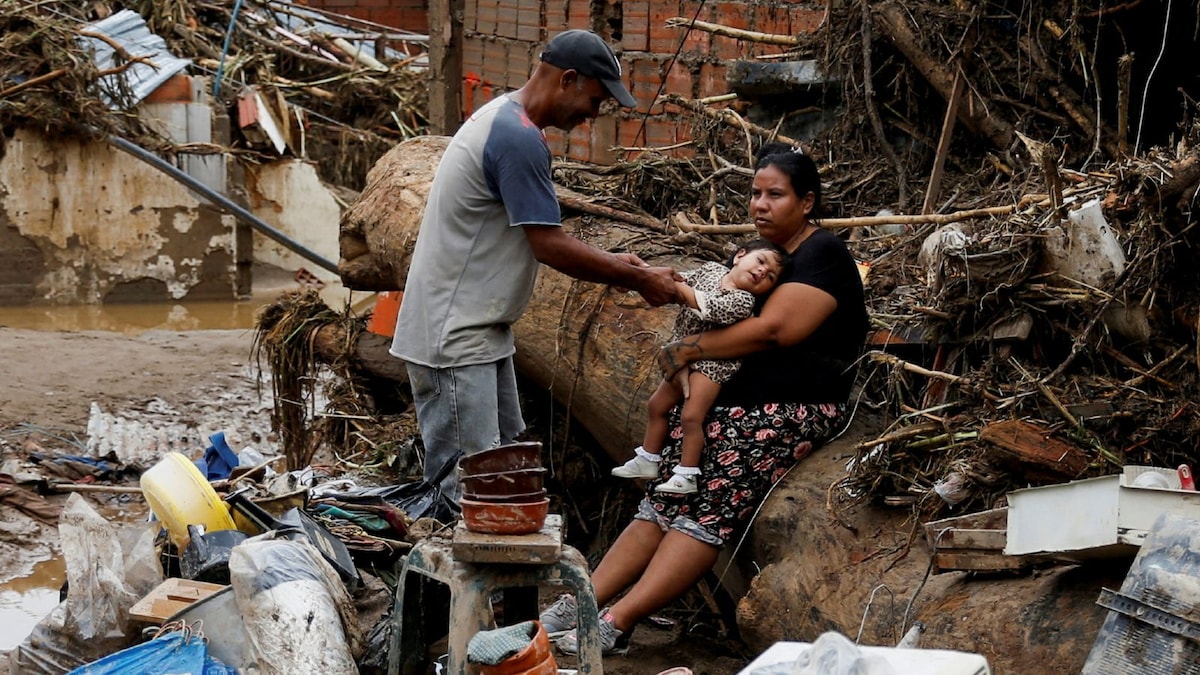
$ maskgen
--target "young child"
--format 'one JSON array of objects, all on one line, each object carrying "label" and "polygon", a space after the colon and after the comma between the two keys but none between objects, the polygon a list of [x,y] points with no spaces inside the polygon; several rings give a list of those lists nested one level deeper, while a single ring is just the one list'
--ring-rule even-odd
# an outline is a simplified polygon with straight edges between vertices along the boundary
[{"label": "young child", "polygon": [[[670,479],[655,488],[659,492],[689,494],[697,491],[697,479],[701,473],[699,463],[705,442],[703,423],[723,384],[735,374],[740,364],[739,360],[708,360],[696,362],[681,377],[687,377],[688,392],[686,397],[681,381],[663,381],[649,399],[647,425],[642,446],[635,449],[635,457],[612,471],[613,476],[628,478],[656,478],[659,474],[660,454],[669,434],[668,412],[682,399],[681,424],[683,435],[681,460]],[[734,323],[752,315],[757,297],[769,292],[775,285],[788,256],[785,251],[769,241],[758,239],[744,245],[733,257],[729,266],[711,262],[682,274],[685,282],[676,282],[680,295],[687,304],[678,312],[671,340]]]}]

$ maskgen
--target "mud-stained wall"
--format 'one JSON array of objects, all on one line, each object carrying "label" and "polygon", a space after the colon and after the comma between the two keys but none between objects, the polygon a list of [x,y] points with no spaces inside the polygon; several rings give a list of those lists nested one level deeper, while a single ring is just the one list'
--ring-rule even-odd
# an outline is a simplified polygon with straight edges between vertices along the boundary
[{"label": "mud-stained wall", "polygon": [[19,129],[5,142],[0,164],[0,283],[0,304],[91,304],[109,301],[161,301],[185,299],[229,299],[233,297],[233,219],[198,201],[188,190],[136,159],[101,143],[49,139],[34,130]]},{"label": "mud-stained wall", "polygon": [[[0,143],[0,305],[109,303],[232,300],[235,296],[237,239],[235,218],[196,197],[178,182],[133,157],[102,143],[49,139],[34,130],[21,129]],[[311,164],[287,158],[271,164],[255,165],[246,171],[244,191],[246,206],[254,215],[328,260],[337,260],[340,205],[320,181]],[[337,277],[262,234],[252,234],[253,261],[293,273],[304,267],[327,283]]]},{"label": "mud-stained wall", "polygon": [[[260,219],[287,234],[299,243],[330,261],[337,261],[339,253],[338,235],[341,207],[330,191],[322,184],[313,165],[299,160],[289,160],[263,165],[247,165],[245,173],[245,190],[249,209]],[[304,258],[266,236],[256,232],[254,236],[253,254],[255,262],[293,271],[303,268],[327,283],[338,279],[337,275]]]}]

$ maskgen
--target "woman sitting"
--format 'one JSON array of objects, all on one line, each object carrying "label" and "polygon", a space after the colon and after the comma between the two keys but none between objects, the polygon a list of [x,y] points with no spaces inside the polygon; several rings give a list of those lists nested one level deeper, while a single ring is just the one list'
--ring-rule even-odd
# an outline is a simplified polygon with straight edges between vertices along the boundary
[{"label": "woman sitting", "polygon": [[[758,315],[721,329],[688,336],[663,346],[657,359],[667,380],[697,360],[743,358],[741,370],[725,384],[707,418],[702,477],[695,494],[676,494],[655,490],[656,485],[671,478],[666,468],[649,485],[637,513],[591,575],[598,605],[616,601],[601,612],[601,634],[604,653],[624,653],[633,626],[686,592],[712,568],[722,547],[745,526],[774,485],[794,464],[843,428],[847,422],[847,405],[868,325],[862,283],[854,258],[836,235],[819,227],[815,216],[821,211],[820,177],[813,160],[779,143],[763,146],[758,155],[749,206],[758,235],[786,249],[791,258]],[[548,633],[562,635],[557,644],[563,652],[577,653],[575,601],[565,595],[540,615]],[[680,450],[677,408],[670,442],[664,449],[662,467],[675,466]]]}]

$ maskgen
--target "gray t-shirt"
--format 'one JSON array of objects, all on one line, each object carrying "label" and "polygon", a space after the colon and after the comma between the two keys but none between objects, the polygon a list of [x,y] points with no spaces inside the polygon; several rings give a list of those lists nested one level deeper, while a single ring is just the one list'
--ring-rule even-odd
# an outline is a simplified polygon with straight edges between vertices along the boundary
[{"label": "gray t-shirt", "polygon": [[513,355],[515,349],[511,326],[524,312],[532,295],[539,266],[521,225],[561,226],[561,216],[551,177],[551,154],[542,131],[529,119],[524,108],[507,95],[490,101],[467,120],[448,145],[435,174],[411,262],[390,354],[413,363],[438,368],[485,364]]}]

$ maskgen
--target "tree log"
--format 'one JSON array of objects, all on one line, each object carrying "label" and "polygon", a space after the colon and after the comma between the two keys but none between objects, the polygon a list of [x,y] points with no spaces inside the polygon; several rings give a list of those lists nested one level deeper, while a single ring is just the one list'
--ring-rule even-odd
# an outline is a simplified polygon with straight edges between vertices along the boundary
[{"label": "tree log", "polygon": [[[645,421],[645,402],[659,380],[653,355],[669,333],[674,314],[673,308],[651,309],[638,295],[592,283],[580,282],[547,267],[541,268],[532,300],[523,318],[514,327],[518,347],[515,360],[518,370],[535,384],[550,391],[614,459],[624,461],[641,437]],[[340,231],[341,255],[339,270],[345,287],[361,290],[402,290],[432,178],[448,140],[444,137],[419,137],[401,143],[377,162],[359,199],[342,215]],[[700,263],[675,252],[671,239],[657,230],[666,227],[653,219],[618,213],[574,198],[569,205],[587,210],[588,215],[564,220],[564,227],[572,234],[600,249],[634,252],[651,264],[687,269]],[[345,338],[330,334],[318,337],[318,344],[336,351]],[[385,353],[384,362],[363,362],[368,370],[401,363]]]},{"label": "tree log", "polygon": [[920,620],[926,628],[919,647],[976,652],[987,658],[994,674],[1080,672],[1108,611],[1094,603],[1102,587],[1120,588],[1129,560],[1054,568],[1033,574],[952,572],[928,576],[931,553],[908,510],[866,505],[833,517],[827,509],[827,487],[844,475],[845,460],[860,437],[875,437],[872,420],[858,421],[843,438],[815,452],[781,481],[760,511],[738,557],[744,571],[756,575],[736,611],[739,633],[752,650],[762,650],[779,640],[814,641],[823,631],[836,630],[867,645],[895,646],[905,628]]}]

